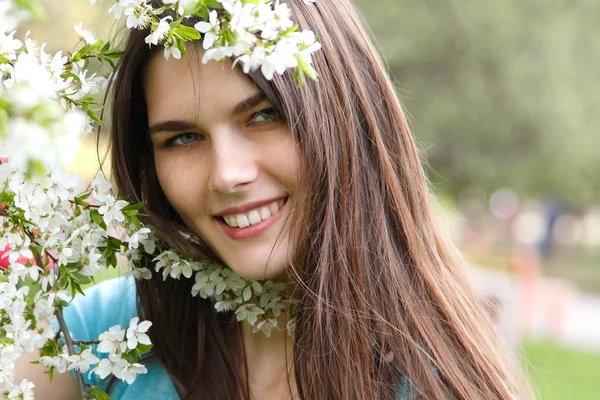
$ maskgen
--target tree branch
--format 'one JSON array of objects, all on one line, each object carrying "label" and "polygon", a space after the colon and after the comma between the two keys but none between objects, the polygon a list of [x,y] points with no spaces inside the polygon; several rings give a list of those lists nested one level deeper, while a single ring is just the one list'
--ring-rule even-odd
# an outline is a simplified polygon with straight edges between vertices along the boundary
[{"label": "tree branch", "polygon": [[[75,355],[74,347],[74,343],[72,338],[69,332],[63,316],[62,307],[58,306],[56,309],[56,316],[59,323],[60,330],[63,334],[66,344],[69,355]],[[76,382],[83,400],[89,400],[89,398],[81,372],[74,370],[73,371],[75,375]]]},{"label": "tree branch", "polygon": [[[74,343],[64,319],[62,307],[60,305],[55,308],[55,312],[59,325],[59,329],[62,333],[65,339],[66,344],[69,355],[75,355],[74,347]],[[78,388],[79,388],[82,398],[82,400],[90,400],[85,385],[81,372],[73,370]],[[54,264],[54,269],[57,280],[59,277],[60,271],[59,267],[57,263]],[[42,264],[42,260],[40,255],[35,255],[36,262],[40,267]]]}]

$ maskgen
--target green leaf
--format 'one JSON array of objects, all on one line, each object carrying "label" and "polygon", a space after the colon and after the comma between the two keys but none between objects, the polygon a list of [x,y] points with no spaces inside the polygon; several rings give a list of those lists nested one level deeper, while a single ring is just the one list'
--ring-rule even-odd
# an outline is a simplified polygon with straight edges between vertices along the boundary
[{"label": "green leaf", "polygon": [[[205,0],[205,5],[210,8],[213,9],[222,9],[223,7],[223,6],[219,1],[215,0]],[[256,4],[257,4],[257,2],[253,2]]]},{"label": "green leaf", "polygon": [[142,354],[149,352],[153,346],[152,344],[147,345],[145,344],[138,343],[137,350]]},{"label": "green leaf", "polygon": [[83,293],[80,286],[73,280],[71,280],[70,283],[71,295],[73,299],[76,296],[77,292]]},{"label": "green leaf", "polygon": [[143,207],[144,203],[144,201],[133,204],[129,204],[121,209],[124,211],[127,210],[139,210]]},{"label": "green leaf", "polygon": [[96,42],[90,45],[89,46],[88,52],[90,53],[95,52],[101,49],[104,45],[104,41],[102,40],[96,40]]},{"label": "green leaf", "polygon": [[98,400],[112,400],[110,396],[107,393],[96,387],[89,391],[90,396],[95,399]]},{"label": "green leaf", "polygon": [[8,64],[10,61],[5,57],[1,55],[0,56],[0,64]]},{"label": "green leaf", "polygon": [[102,56],[109,58],[119,58],[122,56],[123,52],[124,51],[118,50],[114,50],[112,51],[103,53]]},{"label": "green leaf", "polygon": [[107,262],[107,266],[112,266],[110,267],[116,268],[117,264],[117,258],[115,253],[113,252],[111,252],[108,256],[106,260]]},{"label": "green leaf", "polygon": [[50,367],[50,368],[46,373],[49,377],[50,382],[52,382],[53,376],[53,374],[55,367]]},{"label": "green leaf", "polygon": [[112,237],[110,237],[107,241],[108,244],[114,249],[120,249],[123,243],[122,241],[116,238]]},{"label": "green leaf", "polygon": [[196,15],[201,9],[205,7],[202,3],[203,2],[199,1],[190,4],[184,8],[183,15],[185,16],[192,15]]},{"label": "green leaf", "polygon": [[95,114],[91,109],[87,109],[86,111],[88,116],[97,124],[100,126],[102,126],[102,122]]},{"label": "green leaf", "polygon": [[80,284],[85,285],[86,285],[92,282],[91,278],[87,276],[85,276],[77,272],[74,272],[71,274],[74,280]]},{"label": "green leaf", "polygon": [[298,30],[299,26],[300,25],[296,24],[289,28],[280,35],[282,37],[287,36],[289,34]]},{"label": "green leaf", "polygon": [[199,40],[201,37],[201,33],[194,28],[183,25],[180,25],[175,28],[175,33],[182,38],[189,41],[194,40]]},{"label": "green leaf", "polygon": [[123,214],[131,218],[132,217],[136,216],[138,212],[137,210],[126,210],[121,212],[123,213]]},{"label": "green leaf", "polygon": [[77,205],[86,206],[88,205],[88,203],[84,201],[91,196],[91,191],[89,192],[85,192],[80,195],[75,197],[74,200],[74,201]]},{"label": "green leaf", "polygon": [[177,47],[179,50],[182,56],[185,55],[185,51],[186,49],[185,40],[181,39],[183,38],[175,37],[175,40]]},{"label": "green leaf", "polygon": [[104,229],[108,228],[107,227],[106,224],[103,219],[98,210],[91,210],[90,215],[91,213],[92,220],[97,224]]},{"label": "green leaf", "polygon": [[243,297],[244,301],[248,301],[251,297],[252,295],[252,291],[250,286],[247,286],[243,291]]}]

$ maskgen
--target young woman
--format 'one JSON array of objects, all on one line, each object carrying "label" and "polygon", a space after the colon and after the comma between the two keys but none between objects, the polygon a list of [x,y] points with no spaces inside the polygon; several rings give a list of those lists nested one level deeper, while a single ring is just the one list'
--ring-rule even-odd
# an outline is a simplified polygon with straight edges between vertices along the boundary
[{"label": "young woman", "polygon": [[[122,279],[106,283],[75,304],[67,315],[77,334],[91,337],[136,314],[136,300],[139,314],[154,322],[150,335],[154,345],[147,375],[141,375],[131,387],[117,380],[109,387],[114,399],[366,399],[524,399],[530,396],[526,385],[503,358],[479,300],[463,279],[463,260],[442,234],[432,210],[432,197],[408,124],[382,62],[369,41],[350,0],[320,0],[308,6],[304,0],[287,0],[293,16],[303,29],[314,30],[324,48],[313,56],[319,80],[298,88],[291,72],[267,81],[258,73],[245,74],[230,63],[201,63],[202,47],[190,46],[183,60],[165,60],[160,46],[149,48],[144,41],[148,31],[131,31],[113,86],[112,121],[112,171],[119,193],[133,202],[144,201],[147,218],[171,246],[220,264],[247,279],[273,279],[291,284],[289,295],[297,300],[295,334],[290,338],[282,329],[269,337],[253,333],[247,322],[238,323],[232,313],[217,313],[210,301],[191,296],[192,280],[163,280],[160,274],[135,285]],[[72,378],[62,377],[61,399],[77,395]],[[252,225],[253,210],[261,216]]]}]

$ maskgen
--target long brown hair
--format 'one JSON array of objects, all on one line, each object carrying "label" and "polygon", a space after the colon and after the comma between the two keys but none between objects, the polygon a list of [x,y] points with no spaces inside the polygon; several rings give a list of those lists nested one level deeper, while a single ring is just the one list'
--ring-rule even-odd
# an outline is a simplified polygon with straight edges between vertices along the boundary
[{"label": "long brown hair", "polygon": [[[431,195],[419,156],[402,110],[384,66],[367,37],[350,0],[320,0],[312,6],[301,0],[286,0],[299,27],[315,31],[324,48],[314,56],[314,65],[321,78],[298,89],[290,72],[269,82],[256,73],[249,76],[286,120],[302,151],[302,194],[298,194],[293,224],[298,246],[289,274],[295,280],[297,307],[293,370],[299,396],[304,399],[393,399],[397,395],[401,377],[411,383],[423,399],[492,399],[529,398],[529,390],[501,357],[490,324],[479,301],[463,279],[463,260],[441,233],[433,215]],[[239,326],[231,314],[217,314],[209,301],[191,297],[189,279],[163,281],[159,275],[138,283],[140,313],[155,323],[152,330],[153,354],[185,391],[185,399],[236,399],[249,397],[243,364],[244,355]],[[156,226],[169,244],[219,263],[207,245],[184,240],[180,233],[187,230],[161,190],[155,172],[142,82],[145,69],[157,47],[151,49],[143,42],[148,30],[131,31],[113,88],[112,121],[112,169],[119,193],[133,201],[145,201],[146,222]]]}]

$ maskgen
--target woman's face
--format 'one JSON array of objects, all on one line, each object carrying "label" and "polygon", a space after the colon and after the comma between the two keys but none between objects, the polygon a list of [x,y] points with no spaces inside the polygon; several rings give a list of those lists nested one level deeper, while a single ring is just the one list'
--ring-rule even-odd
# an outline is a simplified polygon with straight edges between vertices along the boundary
[{"label": "woman's face", "polygon": [[210,62],[205,65],[198,62],[201,56],[199,48],[190,48],[184,60],[165,60],[161,52],[152,58],[144,82],[148,113],[149,131],[153,146],[155,166],[160,184],[169,201],[190,229],[200,236],[230,268],[246,279],[270,278],[281,274],[288,264],[294,247],[286,227],[286,220],[290,218],[296,185],[300,154],[298,145],[291,135],[285,122],[250,79],[227,63]]}]

